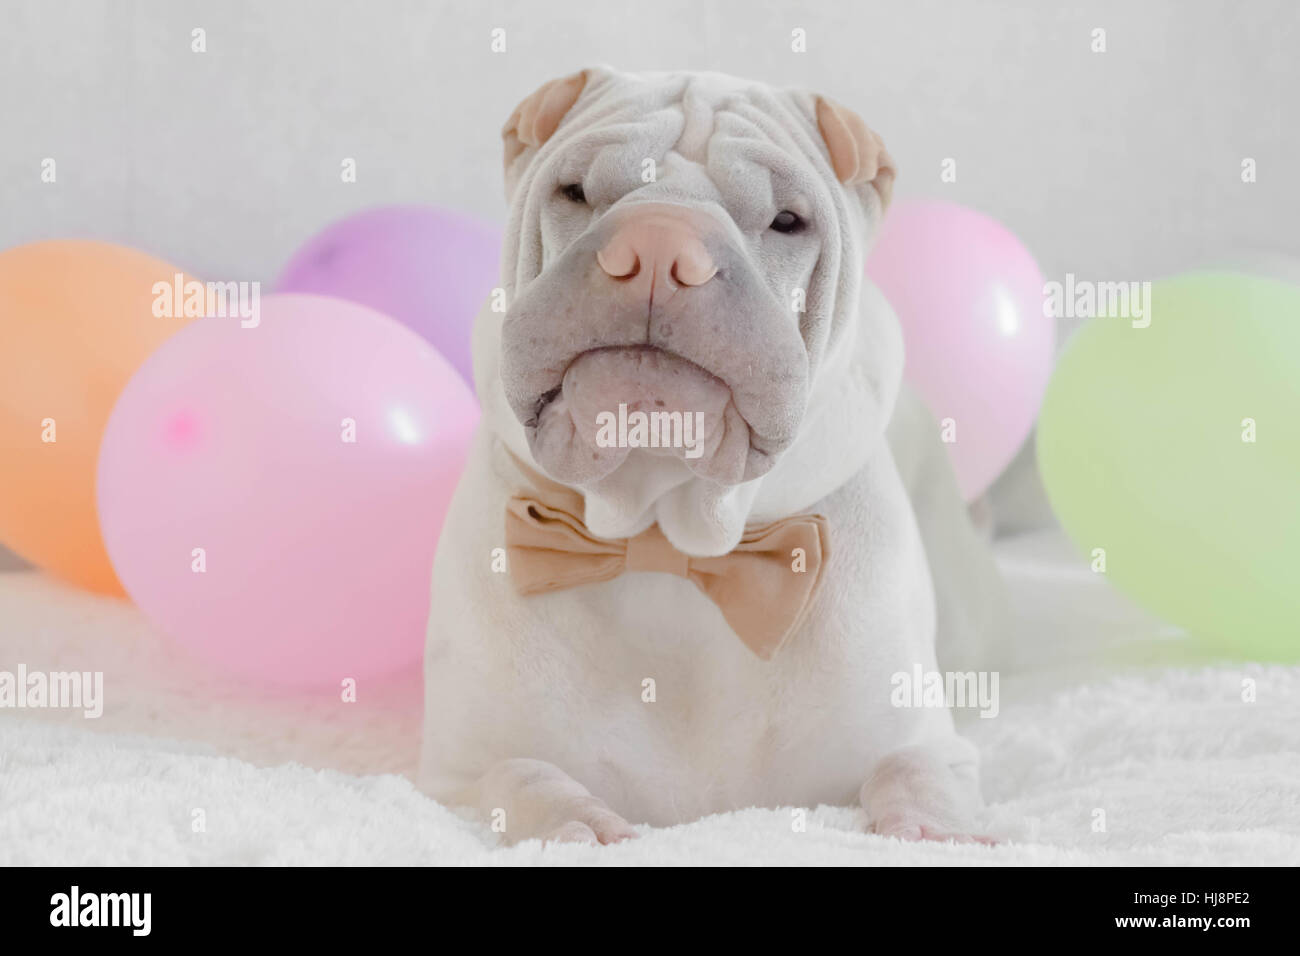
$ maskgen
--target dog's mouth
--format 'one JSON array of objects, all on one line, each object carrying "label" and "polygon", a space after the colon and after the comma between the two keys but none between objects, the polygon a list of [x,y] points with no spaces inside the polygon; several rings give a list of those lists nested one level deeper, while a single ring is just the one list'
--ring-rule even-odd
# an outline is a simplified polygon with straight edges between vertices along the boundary
[{"label": "dog's mouth", "polygon": [[767,471],[772,457],[737,405],[731,387],[722,379],[683,356],[651,345],[594,348],[580,353],[569,364],[556,385],[536,398],[531,418],[524,423],[531,449],[540,464],[558,480],[576,484],[592,483],[613,472],[633,455],[671,456],[680,459],[693,473],[722,484],[735,484]]},{"label": "dog's mouth", "polygon": [[[535,404],[532,418],[525,423],[526,427],[536,427],[540,422],[542,414],[549,405],[565,396],[566,382],[573,388],[591,373],[581,367],[585,361],[589,367],[601,367],[602,377],[608,385],[609,373],[614,371],[617,378],[635,378],[644,370],[649,370],[651,378],[669,365],[674,375],[696,377],[701,380],[710,379],[726,388],[725,382],[688,358],[654,345],[634,345],[630,346],[607,346],[588,349],[575,356],[561,375],[556,386],[539,396]],[[655,397],[658,407],[666,407],[666,399]],[[569,378],[575,367],[579,367],[574,379]]]}]

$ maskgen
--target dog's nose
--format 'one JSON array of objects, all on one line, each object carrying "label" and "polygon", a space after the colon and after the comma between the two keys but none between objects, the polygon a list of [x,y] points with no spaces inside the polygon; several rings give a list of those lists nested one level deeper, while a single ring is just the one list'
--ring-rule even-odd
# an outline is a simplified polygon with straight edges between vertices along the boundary
[{"label": "dog's nose", "polygon": [[620,224],[596,257],[601,267],[611,278],[629,280],[639,277],[651,284],[667,282],[690,287],[703,285],[716,274],[717,268],[690,214],[658,208],[652,210],[632,213]]}]

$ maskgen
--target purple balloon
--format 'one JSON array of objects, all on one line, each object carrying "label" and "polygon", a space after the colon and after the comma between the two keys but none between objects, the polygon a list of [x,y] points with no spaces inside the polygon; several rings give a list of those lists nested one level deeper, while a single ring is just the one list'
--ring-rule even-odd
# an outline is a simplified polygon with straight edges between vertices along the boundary
[{"label": "purple balloon", "polygon": [[492,289],[499,284],[500,228],[467,216],[429,206],[399,205],[364,211],[331,224],[301,247],[292,257],[276,283],[275,292],[321,294],[360,303],[392,317],[428,340],[472,386],[470,339],[473,320]]}]

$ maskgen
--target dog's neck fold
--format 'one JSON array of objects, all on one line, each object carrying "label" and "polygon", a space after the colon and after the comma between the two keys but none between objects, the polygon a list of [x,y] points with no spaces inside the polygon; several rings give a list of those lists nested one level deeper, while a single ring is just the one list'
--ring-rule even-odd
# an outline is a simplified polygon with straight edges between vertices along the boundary
[{"label": "dog's neck fold", "polygon": [[[854,476],[874,454],[888,453],[883,430],[891,415],[899,386],[902,361],[901,333],[894,318],[869,313],[890,308],[874,286],[864,284],[858,319],[826,357],[816,377],[800,433],[769,473],[758,479],[729,487],[693,475],[679,459],[633,453],[616,471],[590,486],[576,488],[585,498],[585,521],[591,533],[608,538],[632,537],[657,522],[667,538],[679,551],[696,556],[720,555],[733,550],[748,524],[766,522],[807,511]],[[524,429],[508,406],[499,370],[502,316],[485,306],[475,326],[475,377],[483,410],[483,424],[514,456],[538,472],[545,473],[530,452]],[[897,357],[881,362],[882,355]]]}]

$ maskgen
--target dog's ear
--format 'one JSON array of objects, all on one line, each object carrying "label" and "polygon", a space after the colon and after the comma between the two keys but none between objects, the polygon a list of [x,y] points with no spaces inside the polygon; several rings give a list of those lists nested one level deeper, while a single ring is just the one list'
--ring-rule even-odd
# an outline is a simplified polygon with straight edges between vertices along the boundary
[{"label": "dog's ear", "polygon": [[816,96],[816,116],[819,129],[829,152],[833,169],[839,181],[847,185],[871,184],[879,195],[883,209],[888,206],[891,199],[896,169],[879,136],[853,111],[825,97]]},{"label": "dog's ear", "polygon": [[574,74],[549,81],[523,100],[512,113],[502,130],[504,145],[504,162],[508,196],[513,190],[513,181],[518,175],[515,162],[528,148],[539,149],[554,133],[562,120],[580,96],[587,82],[587,71],[583,70]]}]

